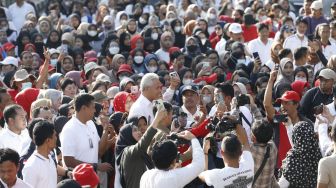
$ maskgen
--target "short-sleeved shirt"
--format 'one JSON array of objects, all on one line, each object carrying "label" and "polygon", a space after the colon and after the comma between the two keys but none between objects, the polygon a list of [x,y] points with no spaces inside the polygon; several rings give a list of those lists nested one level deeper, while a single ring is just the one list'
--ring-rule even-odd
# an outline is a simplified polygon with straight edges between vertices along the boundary
[{"label": "short-sleeved shirt", "polygon": [[222,169],[218,169],[208,170],[200,174],[204,177],[205,177],[205,181],[208,186],[214,186],[214,188],[233,187],[245,187],[250,188],[252,185],[252,183],[254,175],[254,163],[253,158],[251,152],[247,151],[244,151],[241,157],[239,164],[239,168],[226,167]]},{"label": "short-sleeved shirt", "polygon": [[334,154],[331,156],[323,158],[319,161],[318,172],[318,183],[328,184],[328,188],[335,188],[336,186],[336,173],[335,169],[336,163],[336,155]]},{"label": "short-sleeved shirt", "polygon": [[61,144],[61,148],[63,156],[69,156],[73,157],[77,160],[88,163],[97,163],[98,159],[99,141],[100,139],[93,121],[89,121],[84,124],[78,120],[74,115],[65,125],[60,136]]}]

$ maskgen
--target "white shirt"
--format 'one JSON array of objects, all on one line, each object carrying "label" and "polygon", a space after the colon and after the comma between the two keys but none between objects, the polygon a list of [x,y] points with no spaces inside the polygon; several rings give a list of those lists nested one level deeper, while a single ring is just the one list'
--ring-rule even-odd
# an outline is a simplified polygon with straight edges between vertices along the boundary
[{"label": "white shirt", "polygon": [[0,185],[3,185],[5,187],[3,188],[8,188],[8,187],[1,179],[0,177]]},{"label": "white shirt", "polygon": [[194,114],[191,114],[185,106],[183,105],[181,108],[183,112],[185,112],[187,115],[187,123],[186,128],[190,128],[192,124],[196,121],[195,119],[196,117],[196,119],[201,117],[202,114],[200,110],[199,109],[198,107],[196,111]]},{"label": "white shirt", "polygon": [[273,41],[273,39],[269,38],[266,45],[262,42],[260,38],[258,36],[258,38],[253,40],[248,43],[248,48],[251,54],[255,53],[253,52],[258,52],[260,59],[262,63],[263,66],[267,61],[271,59],[271,49]]},{"label": "white shirt", "polygon": [[148,123],[146,124],[150,125],[154,118],[153,110],[153,106],[152,102],[149,101],[146,97],[141,94],[140,96],[132,106],[129,113],[129,118],[134,117],[139,117],[144,116],[147,120]]},{"label": "white shirt", "polygon": [[201,173],[201,174],[205,179],[206,184],[209,186],[214,186],[214,188],[233,187],[244,187],[251,188],[254,175],[254,163],[253,158],[251,152],[247,151],[243,151],[243,153],[240,159],[239,166],[239,168],[226,167],[222,169],[218,169],[208,170]]},{"label": "white shirt", "polygon": [[204,163],[205,159],[204,157],[203,150],[200,145],[199,141],[195,138],[191,140],[193,156],[192,157],[192,163],[182,168],[178,168],[171,170],[164,170],[154,169],[146,171],[142,176],[140,182],[140,188],[182,188],[190,182],[195,178],[204,170]]},{"label": "white shirt", "polygon": [[13,132],[6,127],[6,128],[3,129],[0,134],[0,148],[9,148],[14,150],[19,153],[20,156],[24,154],[25,150],[29,145],[31,141],[29,134],[27,129],[22,130],[20,135],[17,134]]},{"label": "white shirt", "polygon": [[285,39],[284,43],[283,44],[283,48],[287,48],[291,49],[292,53],[294,54],[294,53],[297,48],[304,47],[308,47],[308,39],[305,35],[303,40],[299,39],[298,35],[297,34],[293,34],[295,35],[292,35]]},{"label": "white shirt", "polygon": [[23,181],[35,188],[56,188],[57,184],[57,174],[56,165],[54,161],[49,155],[48,159],[41,155],[36,151],[32,154],[32,155],[27,161],[22,171],[23,177]]},{"label": "white shirt", "polygon": [[169,52],[164,51],[161,47],[160,49],[158,49],[155,53],[159,59],[159,60],[163,60],[164,61],[168,64],[170,61],[170,57]]},{"label": "white shirt", "polygon": [[98,163],[98,158],[99,144],[100,138],[97,132],[95,125],[92,120],[89,121],[84,124],[78,120],[74,115],[65,125],[61,133],[60,137],[61,145],[61,149],[63,156],[69,156],[73,157],[77,160],[88,163]]},{"label": "white shirt", "polygon": [[9,13],[11,14],[12,20],[17,31],[20,31],[26,20],[25,17],[28,13],[33,12],[35,16],[36,15],[33,6],[26,2],[25,1],[21,7],[18,7],[16,3],[13,3],[13,4],[9,6]]},{"label": "white shirt", "polygon": [[16,182],[12,188],[33,188],[33,187],[26,183],[22,180],[19,178],[17,178]]},{"label": "white shirt", "polygon": [[216,44],[215,49],[218,53],[219,54],[221,54],[225,52],[226,50],[225,51],[226,44],[226,40],[224,38],[220,38],[222,39]]},{"label": "white shirt", "polygon": [[322,46],[322,51],[327,60],[329,60],[331,56],[336,54],[336,44],[335,44],[330,41],[329,40],[330,44],[328,44],[325,48],[322,44],[321,48]]}]

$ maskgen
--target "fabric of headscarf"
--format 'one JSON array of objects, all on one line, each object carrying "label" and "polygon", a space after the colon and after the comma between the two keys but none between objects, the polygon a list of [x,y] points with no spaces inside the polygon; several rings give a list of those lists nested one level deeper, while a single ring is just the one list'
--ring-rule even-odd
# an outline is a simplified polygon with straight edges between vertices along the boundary
[{"label": "fabric of headscarf", "polygon": [[[63,74],[59,73],[54,73],[50,76],[48,86],[50,89],[56,89],[57,84],[60,78],[63,77]],[[70,72],[72,72],[71,70]]]},{"label": "fabric of headscarf", "polygon": [[121,16],[127,16],[127,20],[128,18],[128,16],[126,12],[124,11],[119,11],[116,16],[115,21],[115,29],[117,29],[115,30],[120,29],[118,28],[122,26],[120,20]]},{"label": "fabric of headscarf", "polygon": [[134,50],[136,47],[136,43],[138,40],[139,39],[143,41],[144,43],[144,39],[140,34],[136,34],[138,35],[135,35],[131,37],[131,42],[130,40],[131,44],[131,50]]},{"label": "fabric of headscarf", "polygon": [[186,35],[187,36],[192,36],[194,28],[195,28],[197,23],[196,20],[191,20],[189,21],[188,21],[184,27],[184,32]]},{"label": "fabric of headscarf", "polygon": [[125,113],[126,111],[125,107],[127,98],[129,96],[133,96],[129,93],[124,91],[120,92],[114,97],[113,105],[113,108],[115,112],[121,112]]},{"label": "fabric of headscarf", "polygon": [[129,46],[124,45],[124,40],[125,42],[126,36],[127,36],[131,37],[129,33],[125,32],[121,33],[120,36],[119,41],[120,45],[119,43],[120,51],[118,52],[122,53],[123,52],[127,52],[131,51],[131,47]]},{"label": "fabric of headscarf", "polygon": [[157,62],[159,61],[158,57],[154,54],[147,54],[144,59],[144,64],[147,70],[149,62],[153,59]]},{"label": "fabric of headscarf", "polygon": [[304,96],[302,95],[305,88],[309,88],[310,86],[308,82],[305,82],[298,80],[296,81],[291,84],[292,90],[297,92],[300,96],[300,97]]},{"label": "fabric of headscarf", "polygon": [[66,73],[65,77],[68,78],[70,78],[76,83],[77,87],[80,87],[81,71],[68,71],[70,72]]},{"label": "fabric of headscarf", "polygon": [[[55,49],[59,47],[59,45],[60,47],[62,43],[61,40],[61,34],[56,30],[52,30],[49,34],[49,35],[46,42],[46,47],[51,48],[55,48]],[[57,33],[58,37],[59,37],[58,41],[54,42],[53,43],[50,39],[50,37],[52,33]]]},{"label": "fabric of headscarf", "polygon": [[317,183],[318,169],[318,165],[319,161],[322,157],[319,147],[318,139],[315,137],[314,130],[313,126],[303,120],[294,125],[292,138],[293,144],[292,148],[287,154],[286,158],[283,162],[283,175],[290,184],[291,187],[302,188],[312,188],[316,187]]},{"label": "fabric of headscarf", "polygon": [[175,38],[174,46],[181,48],[185,47],[184,46],[185,41],[186,37],[183,33],[183,26],[181,25],[182,28],[180,32],[175,32],[175,30],[174,29],[178,22],[181,23],[183,23],[180,20],[176,19],[172,21],[170,25],[174,32]]},{"label": "fabric of headscarf", "polygon": [[[200,54],[201,54],[201,50],[198,42],[198,39],[194,37],[188,37],[186,40],[184,49],[185,49],[186,54],[191,56],[194,57]],[[194,40],[194,45],[198,46],[197,47],[197,48],[194,52],[190,52],[187,47],[188,41],[190,40]]]},{"label": "fabric of headscarf", "polygon": [[25,36],[26,37],[30,40],[29,41],[31,40],[31,36],[28,30],[23,30],[21,31],[20,32],[20,33],[16,41],[17,41],[18,50],[18,54],[20,54],[24,51],[24,47],[25,47],[23,43],[22,44],[22,40]]},{"label": "fabric of headscarf", "polygon": [[39,89],[33,88],[28,88],[18,93],[15,98],[15,103],[21,105],[26,112],[27,113],[27,117],[30,117],[30,113],[31,105],[37,98],[37,97],[39,94]]},{"label": "fabric of headscarf", "polygon": [[281,59],[279,68],[278,72],[277,79],[274,85],[278,85],[280,83],[287,83],[291,84],[294,80],[294,78],[293,74],[292,74],[288,76],[283,74],[283,71],[285,67],[288,63],[291,63],[293,67],[293,63],[291,59],[287,58],[282,58],[284,59]]},{"label": "fabric of headscarf", "polygon": [[279,44],[282,48],[282,44],[278,42],[274,42],[271,47],[271,58],[272,60],[275,64],[279,64],[280,62],[278,55],[275,53],[275,49]]},{"label": "fabric of headscarf", "polygon": [[244,84],[237,82],[233,85],[237,85],[241,93],[241,94],[245,94],[246,95],[247,94],[247,90]]}]

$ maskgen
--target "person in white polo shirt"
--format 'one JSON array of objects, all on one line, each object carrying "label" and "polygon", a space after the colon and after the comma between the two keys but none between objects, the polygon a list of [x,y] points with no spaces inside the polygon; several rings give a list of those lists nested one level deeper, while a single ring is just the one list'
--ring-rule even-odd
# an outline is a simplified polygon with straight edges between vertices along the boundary
[{"label": "person in white polo shirt", "polygon": [[16,58],[9,56],[7,57],[1,62],[0,63],[1,67],[0,78],[4,76],[7,73],[11,71],[13,71],[17,69],[18,67],[18,60]]},{"label": "person in white polo shirt", "polygon": [[93,165],[95,169],[103,172],[107,172],[112,170],[112,166],[108,163],[98,163],[99,155],[101,155],[105,152],[104,147],[106,150],[106,141],[101,141],[94,123],[92,120],[95,112],[95,108],[94,97],[88,94],[81,94],[76,97],[74,101],[75,109],[76,113],[65,125],[60,135],[61,146],[61,150],[63,155],[63,166],[70,168],[74,168],[78,165],[84,163],[89,163]]},{"label": "person in white polo shirt", "polygon": [[231,44],[236,41],[241,42],[243,42],[243,31],[241,25],[237,23],[231,23],[229,27],[230,38],[227,42],[223,37],[216,45],[215,50],[219,53],[221,53],[225,51],[229,51],[226,49],[228,49],[227,45],[230,44]]},{"label": "person in white polo shirt", "polygon": [[23,154],[26,149],[28,149],[29,143],[30,145],[31,140],[29,136],[28,131],[26,128],[27,124],[27,122],[26,118],[27,114],[21,106],[16,104],[12,104],[14,105],[10,105],[5,108],[3,113],[6,124],[0,135],[0,148],[9,148],[14,150],[20,154],[20,155]]},{"label": "person in white polo shirt", "polygon": [[301,17],[299,17],[296,21],[295,23],[296,27],[296,34],[290,36],[286,39],[285,40],[283,44],[283,48],[287,48],[291,50],[293,54],[297,48],[304,47],[308,47],[308,39],[305,35],[306,30],[307,32],[308,24],[306,20],[305,20]]}]

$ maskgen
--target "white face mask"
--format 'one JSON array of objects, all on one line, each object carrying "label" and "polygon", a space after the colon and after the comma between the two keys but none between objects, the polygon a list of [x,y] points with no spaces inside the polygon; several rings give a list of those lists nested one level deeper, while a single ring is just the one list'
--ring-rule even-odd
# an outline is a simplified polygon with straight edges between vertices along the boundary
[{"label": "white face mask", "polygon": [[169,18],[166,20],[170,23],[176,18]]},{"label": "white face mask", "polygon": [[209,17],[211,19],[216,19],[217,17],[217,15],[215,14],[210,14]]},{"label": "white face mask", "polygon": [[120,20],[120,24],[122,25],[126,25],[127,21],[128,20]]},{"label": "white face mask", "polygon": [[307,79],[303,77],[300,77],[296,76],[295,79],[295,81],[298,81],[307,82]]},{"label": "white face mask", "polygon": [[201,39],[201,43],[204,45],[206,43],[207,39]]},{"label": "white face mask", "polygon": [[183,84],[186,85],[191,85],[193,81],[191,80],[193,79],[183,79]]},{"label": "white face mask", "polygon": [[134,59],[135,63],[139,64],[143,63],[143,61],[144,57],[142,56],[135,56]]},{"label": "white face mask", "polygon": [[110,54],[114,55],[118,53],[120,49],[118,48],[120,47],[110,47],[109,50]]},{"label": "white face mask", "polygon": [[153,40],[157,40],[158,38],[158,33],[153,33],[152,32],[151,37]]},{"label": "white face mask", "polygon": [[209,104],[211,101],[211,96],[209,95],[204,95],[202,100],[204,100],[202,101],[206,104]]},{"label": "white face mask", "polygon": [[25,82],[23,83],[22,84],[22,90],[29,88],[32,88],[32,83],[30,82]]},{"label": "white face mask", "polygon": [[175,32],[178,33],[180,32],[182,28],[180,26],[176,26],[174,29]]},{"label": "white face mask", "polygon": [[120,76],[118,77],[119,81],[121,81],[125,78],[127,77],[125,76]]},{"label": "white face mask", "polygon": [[148,21],[143,18],[141,17],[140,16],[139,21],[141,24],[146,24],[147,22]]},{"label": "white face mask", "polygon": [[52,59],[51,58],[50,63],[53,67],[56,67],[57,65],[58,60],[56,59]]},{"label": "white face mask", "polygon": [[158,66],[151,66],[146,69],[151,73],[152,73],[156,72],[158,68],[156,67]]},{"label": "white face mask", "polygon": [[97,35],[97,31],[88,31],[88,35],[92,37],[96,36]]},{"label": "white face mask", "polygon": [[237,64],[245,64],[246,66],[247,62],[246,64],[246,59],[238,59],[237,62]]},{"label": "white face mask", "polygon": [[1,29],[7,31],[9,27],[7,26],[5,27],[4,27]]}]

